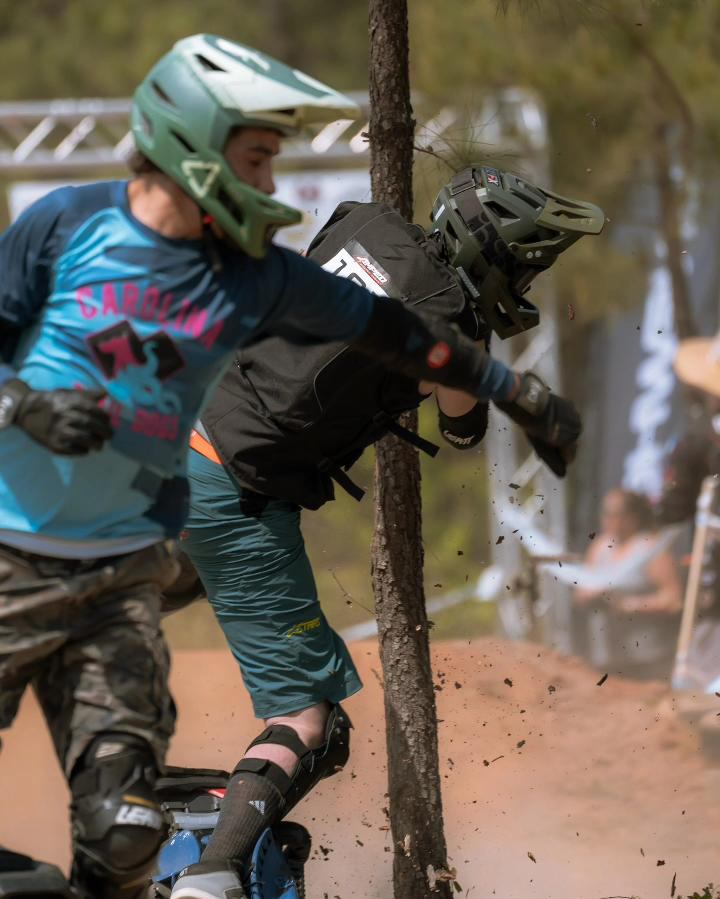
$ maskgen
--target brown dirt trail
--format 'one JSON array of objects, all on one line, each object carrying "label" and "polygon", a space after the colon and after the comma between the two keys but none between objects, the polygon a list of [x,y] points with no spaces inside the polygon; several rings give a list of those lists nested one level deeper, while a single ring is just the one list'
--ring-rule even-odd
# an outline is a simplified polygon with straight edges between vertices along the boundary
[{"label": "brown dirt trail", "polygon": [[[720,884],[720,770],[704,761],[692,731],[674,715],[672,695],[661,685],[609,679],[598,687],[599,673],[576,661],[535,645],[477,640],[435,644],[434,655],[441,734],[441,763],[448,844],[464,895],[477,899],[595,899],[636,896],[645,899],[669,898],[674,874],[679,896],[691,893],[713,880]],[[352,646],[367,689],[346,704],[355,725],[352,762],[343,775],[322,785],[292,816],[311,827],[315,848],[309,871],[311,899],[390,899],[391,845],[385,817],[384,725],[377,649],[371,642]],[[0,763],[0,792],[5,807],[0,824],[0,843],[64,864],[68,861],[67,795],[35,702],[26,696],[18,721],[7,735]],[[181,715],[169,762],[231,768],[257,730],[231,654],[215,650],[175,652],[172,685]]]}]

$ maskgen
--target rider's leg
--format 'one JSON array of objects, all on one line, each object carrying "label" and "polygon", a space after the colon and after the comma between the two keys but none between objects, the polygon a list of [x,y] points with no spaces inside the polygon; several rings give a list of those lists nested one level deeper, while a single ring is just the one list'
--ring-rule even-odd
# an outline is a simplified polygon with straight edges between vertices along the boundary
[{"label": "rider's leg", "polygon": [[55,652],[66,642],[70,635],[68,606],[69,599],[65,584],[78,568],[79,562],[72,560],[54,559],[25,552],[0,543],[0,729],[8,728],[12,724],[26,686],[41,672]]},{"label": "rider's leg", "polygon": [[[25,689],[64,639],[61,617],[66,613],[64,609],[57,610],[63,596],[61,586],[55,583],[56,599],[29,615],[26,608],[40,592],[48,596],[54,584],[47,582],[28,554],[20,554],[8,546],[0,545],[0,732],[12,726]],[[0,873],[24,870],[33,872],[36,864],[28,857],[3,849],[0,855]]]},{"label": "rider's leg", "polygon": [[71,786],[74,860],[73,881],[80,894],[88,899],[133,899],[144,896],[157,851],[167,831],[153,789],[174,725],[174,706],[167,687],[168,655],[159,625],[160,587],[173,577],[178,567],[162,544],[98,566],[111,575],[91,600],[65,612],[65,619],[73,622],[71,632],[34,682],[56,749]]},{"label": "rider's leg", "polygon": [[[191,511],[183,546],[200,574],[217,618],[238,661],[257,716],[270,725],[242,758],[221,810],[220,821],[209,851],[225,858],[242,858],[252,848],[253,834],[283,816],[320,778],[338,770],[347,759],[349,723],[337,704],[362,687],[347,648],[325,619],[319,604],[314,579],[300,529],[300,511],[298,506],[239,490],[223,467],[191,452],[190,469],[192,489]],[[189,883],[189,878],[180,878],[172,896],[216,896],[209,887],[206,893]],[[251,783],[264,793],[241,802],[242,792]],[[238,815],[246,820],[237,827],[231,823]],[[254,816],[255,828],[251,831],[247,815]]]},{"label": "rider's leg", "polygon": [[[323,746],[328,718],[332,708],[328,702],[322,702],[293,714],[266,719],[266,731],[268,742],[261,742],[250,746],[236,768],[223,801],[220,818],[203,856],[204,860],[247,857],[264,829],[279,820],[286,810],[286,796],[301,757],[309,749],[316,750]],[[276,727],[292,729],[304,749],[272,742]],[[266,766],[271,771],[275,769],[275,778],[268,777],[265,771]]]},{"label": "rider's leg", "polygon": [[144,739],[124,733],[108,733],[96,737],[78,762],[71,778],[73,839],[73,883],[86,897],[140,897],[146,895],[147,886],[157,853],[167,834],[167,826],[154,793],[154,786],[159,772],[152,748]]},{"label": "rider's leg", "polygon": [[[263,831],[278,822],[290,808],[312,789],[319,779],[338,773],[348,759],[350,721],[339,706],[324,708],[324,704],[317,704],[296,716],[277,716],[285,722],[272,724],[255,740],[233,773],[213,836],[200,862],[185,869],[175,883],[172,894],[173,899],[242,899],[245,895],[235,863],[239,860],[248,857]],[[316,722],[326,716],[325,729],[319,747],[310,750],[300,740],[294,726],[299,718],[304,720],[306,736],[317,734]]]}]

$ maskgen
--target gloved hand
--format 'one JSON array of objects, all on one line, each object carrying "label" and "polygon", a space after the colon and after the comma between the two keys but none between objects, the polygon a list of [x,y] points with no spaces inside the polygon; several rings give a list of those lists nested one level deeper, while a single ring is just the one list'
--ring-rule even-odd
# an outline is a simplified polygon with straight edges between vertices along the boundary
[{"label": "gloved hand", "polygon": [[577,441],[582,430],[582,424],[579,414],[571,402],[551,392],[545,383],[531,371],[521,375],[519,391],[512,401],[499,402],[495,405],[523,429],[536,454],[558,477],[565,477],[567,466],[574,458],[577,448]]},{"label": "gloved hand", "polygon": [[106,394],[101,390],[58,389],[45,391],[34,390],[19,379],[11,379],[0,390],[0,429],[13,424],[19,427],[34,440],[56,454],[72,456],[84,455],[93,450],[99,450],[112,435],[113,431],[108,413],[97,405]]}]

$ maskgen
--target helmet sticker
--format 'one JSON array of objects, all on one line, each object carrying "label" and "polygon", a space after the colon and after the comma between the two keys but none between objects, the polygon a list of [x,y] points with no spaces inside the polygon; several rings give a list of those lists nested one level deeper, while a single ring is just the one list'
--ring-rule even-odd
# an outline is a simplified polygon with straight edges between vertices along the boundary
[{"label": "helmet sticker", "polygon": [[184,175],[187,177],[189,185],[193,191],[198,197],[202,198],[206,196],[219,173],[221,168],[220,164],[216,162],[208,162],[200,160],[193,160],[187,159],[182,161],[181,166]]}]

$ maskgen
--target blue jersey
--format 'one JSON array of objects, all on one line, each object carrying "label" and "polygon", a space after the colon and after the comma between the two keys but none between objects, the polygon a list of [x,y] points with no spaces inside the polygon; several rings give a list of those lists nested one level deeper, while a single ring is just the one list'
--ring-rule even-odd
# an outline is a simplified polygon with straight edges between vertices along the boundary
[{"label": "blue jersey", "polygon": [[293,252],[274,246],[264,260],[256,260],[217,241],[213,254],[202,240],[172,240],[143,225],[130,212],[125,181],[56,190],[28,209],[0,239],[0,350],[5,366],[0,366],[0,381],[15,374],[35,389],[102,388],[108,395],[103,402],[112,419],[115,434],[102,450],[79,458],[54,455],[13,425],[0,433],[0,541],[54,555],[85,557],[124,552],[177,533],[185,520],[188,488],[185,473],[189,433],[207,395],[219,379],[235,348],[273,333],[297,342],[351,340],[365,330],[373,303],[370,293],[348,280],[337,278]]}]

